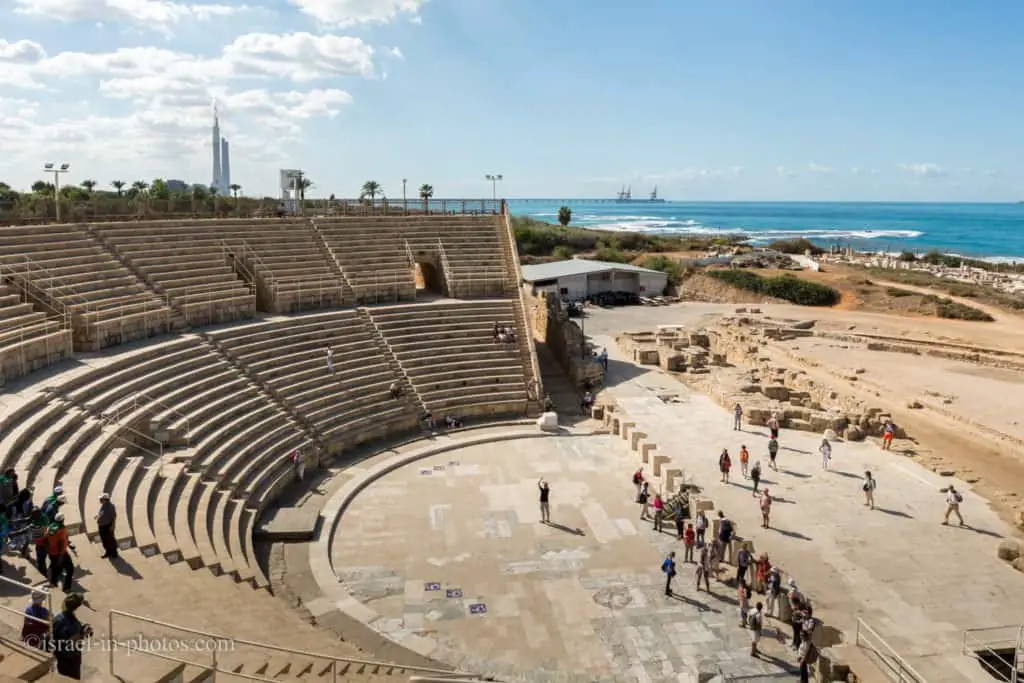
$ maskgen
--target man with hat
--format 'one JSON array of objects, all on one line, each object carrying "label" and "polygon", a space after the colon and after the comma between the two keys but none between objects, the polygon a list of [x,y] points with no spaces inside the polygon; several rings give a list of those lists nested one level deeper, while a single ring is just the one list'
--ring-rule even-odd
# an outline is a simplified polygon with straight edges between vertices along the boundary
[{"label": "man with hat", "polygon": [[74,565],[69,551],[74,549],[74,545],[70,543],[67,530],[64,524],[64,513],[58,512],[44,536],[44,543],[47,549],[50,567],[50,582],[52,586],[57,586],[60,581],[64,593],[71,591],[74,569]]},{"label": "man with hat", "polygon": [[62,505],[66,503],[66,499],[63,494],[64,490],[61,485],[57,485],[50,496],[46,498],[41,506],[42,513],[49,519],[53,519]]},{"label": "man with hat", "polygon": [[42,650],[48,650],[49,626],[50,614],[45,604],[47,595],[38,591],[34,591],[29,605],[25,610],[25,616],[21,633],[21,640],[27,645]]},{"label": "man with hat", "polygon": [[90,626],[79,621],[75,613],[77,609],[85,603],[84,597],[78,593],[69,593],[64,600],[62,610],[53,620],[53,648],[56,660],[58,673],[74,680],[81,680],[82,657],[83,643],[93,634]]},{"label": "man with hat", "polygon": [[116,509],[111,501],[109,493],[102,493],[100,497],[100,505],[99,510],[95,518],[97,523],[100,539],[104,549],[104,553],[100,558],[107,559],[118,559],[118,548],[115,537],[114,532],[117,514]]}]

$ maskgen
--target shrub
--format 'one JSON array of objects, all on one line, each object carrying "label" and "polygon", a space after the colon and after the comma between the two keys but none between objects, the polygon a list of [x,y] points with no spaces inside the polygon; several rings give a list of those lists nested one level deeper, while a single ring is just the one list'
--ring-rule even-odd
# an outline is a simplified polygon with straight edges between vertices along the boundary
[{"label": "shrub", "polygon": [[837,290],[823,284],[801,279],[789,274],[772,277],[763,277],[746,270],[709,270],[708,275],[737,288],[788,301],[799,305],[816,306],[830,306],[839,302],[841,295]]},{"label": "shrub", "polygon": [[903,297],[912,296],[917,293],[912,291],[893,287],[887,287],[885,291],[887,295],[894,297]]},{"label": "shrub", "polygon": [[572,249],[566,245],[560,245],[555,248],[552,255],[561,260],[571,259],[574,253]]},{"label": "shrub", "polygon": [[899,259],[900,261],[909,262],[913,262],[917,261],[917,255],[913,252],[908,251],[904,251],[900,254]]},{"label": "shrub", "polygon": [[643,261],[641,265],[646,268],[666,273],[668,277],[668,282],[673,285],[681,284],[683,273],[682,265],[677,261],[662,255],[652,255],[646,257]]},{"label": "shrub", "polygon": [[600,261],[623,263],[628,263],[630,260],[628,256],[618,249],[599,243],[599,246],[596,252],[596,259]]},{"label": "shrub", "polygon": [[937,300],[937,315],[941,318],[989,322],[995,319],[986,312],[946,298]]},{"label": "shrub", "polygon": [[802,255],[809,251],[813,255],[818,255],[824,253],[824,250],[805,238],[776,240],[769,244],[768,248],[782,253]]}]

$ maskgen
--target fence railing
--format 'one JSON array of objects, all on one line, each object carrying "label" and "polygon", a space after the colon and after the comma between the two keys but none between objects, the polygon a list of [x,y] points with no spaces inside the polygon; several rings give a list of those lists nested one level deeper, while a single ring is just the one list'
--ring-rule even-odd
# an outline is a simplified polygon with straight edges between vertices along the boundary
[{"label": "fence railing", "polygon": [[525,342],[533,381],[528,383],[528,389],[532,385],[535,391],[535,399],[539,400],[544,394],[542,379],[536,347],[536,343],[530,329],[529,310],[527,306],[525,294],[519,280],[521,269],[516,243],[514,231],[512,227],[510,213],[506,210],[502,219],[504,232],[502,241],[503,245],[503,254],[511,261],[510,266],[515,277],[513,284],[519,300],[519,309],[522,313],[524,326]]},{"label": "fence railing", "polygon": [[306,276],[296,279],[283,279],[273,280],[271,284],[271,292],[276,303],[280,297],[294,294],[300,303],[308,297],[311,299],[315,298],[321,304],[329,295],[336,300],[335,305],[340,305],[344,298],[344,279],[338,276],[330,275],[319,275],[315,276]]},{"label": "fence railing", "polygon": [[864,622],[861,618],[857,618],[855,642],[857,646],[875,655],[878,664],[891,679],[900,683],[927,683],[925,678],[921,675],[910,665],[873,629]]},{"label": "fence railing", "polygon": [[[187,448],[191,445],[190,440],[191,436],[190,419],[187,415],[152,397],[142,392],[135,393],[125,402],[120,403],[112,410],[104,413],[104,417],[109,417],[114,420],[120,425],[122,418],[126,415],[146,407],[155,406],[165,413],[169,413],[184,422],[186,432],[184,436]],[[149,438],[153,442],[162,443],[158,440]]]},{"label": "fence railing", "polygon": [[[108,653],[109,674],[118,676],[115,655],[123,642],[123,649],[134,656],[147,656],[199,668],[212,675],[211,680],[217,680],[217,674],[222,673],[231,680],[242,679],[267,683],[278,683],[279,679],[250,674],[236,673],[220,660],[219,653],[233,653],[236,659],[239,648],[253,648],[255,655],[264,655],[268,660],[273,656],[294,657],[309,660],[316,660],[330,665],[330,682],[338,683],[348,667],[353,666],[435,677],[460,677],[464,680],[481,680],[477,675],[437,668],[414,666],[376,660],[366,660],[308,651],[231,637],[181,626],[118,610],[110,609],[108,615],[108,634],[111,642]],[[183,648],[132,647],[138,639],[137,632],[124,639],[117,636],[115,616],[119,619],[150,627],[151,632],[159,629],[180,635],[187,634],[193,642],[203,641],[202,648]],[[186,651],[209,653],[211,660],[201,662],[167,653]]]},{"label": "fence railing", "polygon": [[[63,331],[70,336],[71,332],[70,328],[64,327],[57,321],[48,321],[42,328],[29,331],[36,324],[24,324],[0,334],[0,345],[4,350],[0,352],[0,387],[4,386],[7,382],[28,375],[30,361],[44,360],[44,366],[48,366],[60,358],[62,354],[61,344],[53,342],[50,335],[56,331]],[[31,344],[25,343],[36,341],[42,339],[43,355],[32,354],[30,359],[27,352]],[[8,377],[7,372],[8,360],[14,356],[17,360],[17,372]],[[67,348],[70,354],[73,350],[73,345],[68,337]]]},{"label": "fence railing", "polygon": [[[976,659],[991,676],[1006,683],[1017,683],[1024,678],[1021,671],[1024,666],[1024,624],[1017,624],[964,630],[963,654]],[[1005,654],[1009,650],[1009,655]]]},{"label": "fence railing", "polygon": [[498,199],[391,199],[384,198],[373,199],[306,200],[304,209],[308,212],[322,212],[326,215],[478,215],[484,214],[499,215],[504,211],[505,201]]}]

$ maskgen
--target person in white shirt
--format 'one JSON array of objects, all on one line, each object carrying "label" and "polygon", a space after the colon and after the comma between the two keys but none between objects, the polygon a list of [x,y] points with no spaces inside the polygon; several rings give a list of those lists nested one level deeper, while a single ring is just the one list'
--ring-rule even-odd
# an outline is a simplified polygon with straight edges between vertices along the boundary
[{"label": "person in white shirt", "polygon": [[865,506],[869,506],[871,510],[874,509],[874,493],[877,483],[870,471],[865,471],[865,478],[862,487],[865,497]]},{"label": "person in white shirt", "polygon": [[961,494],[951,485],[947,489],[946,503],[947,501],[947,509],[942,525],[948,525],[950,515],[954,513],[961,527],[966,526],[959,510],[959,506],[963,499]]},{"label": "person in white shirt", "polygon": [[822,470],[828,470],[832,452],[832,448],[827,438],[823,438],[822,442],[819,448],[822,458]]},{"label": "person in white shirt", "polygon": [[328,373],[329,372],[333,374],[334,371],[333,366],[333,351],[330,347],[326,347],[326,361]]}]

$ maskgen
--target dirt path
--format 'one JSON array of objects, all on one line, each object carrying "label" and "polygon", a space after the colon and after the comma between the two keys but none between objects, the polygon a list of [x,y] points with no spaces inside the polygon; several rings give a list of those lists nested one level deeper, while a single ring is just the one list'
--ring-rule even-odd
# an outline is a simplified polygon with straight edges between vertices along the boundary
[{"label": "dirt path", "polygon": [[875,283],[882,286],[905,290],[921,294],[938,296],[983,311],[992,317],[995,322],[1012,326],[1019,330],[1024,330],[1024,320],[1017,316],[1007,315],[1005,311],[997,307],[981,303],[972,298],[954,296],[941,291],[925,287],[883,280],[874,280]]}]

